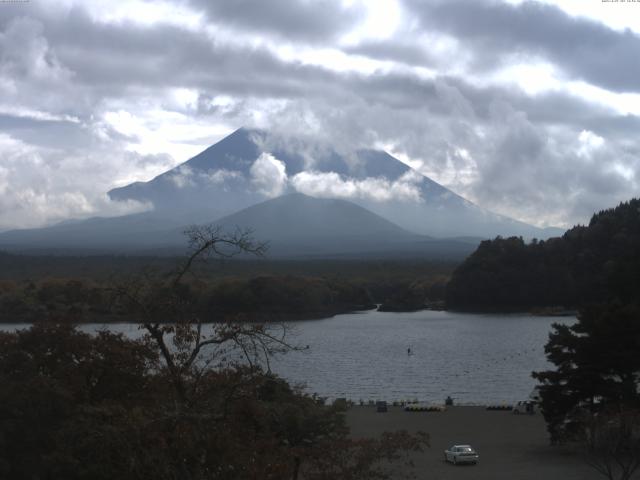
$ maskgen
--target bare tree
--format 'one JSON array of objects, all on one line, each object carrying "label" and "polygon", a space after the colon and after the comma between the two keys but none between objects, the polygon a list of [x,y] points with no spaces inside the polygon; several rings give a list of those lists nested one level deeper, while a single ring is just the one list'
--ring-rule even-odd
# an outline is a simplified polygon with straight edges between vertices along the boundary
[{"label": "bare tree", "polygon": [[294,349],[286,340],[286,328],[285,324],[267,325],[239,321],[235,319],[218,319],[214,324],[210,318],[204,318],[197,298],[187,282],[188,276],[195,276],[195,265],[210,258],[225,259],[241,254],[263,256],[268,245],[254,241],[251,230],[238,230],[232,233],[226,233],[218,226],[194,226],[185,231],[188,240],[189,250],[185,258],[173,272],[162,275],[145,272],[141,277],[115,287],[116,296],[127,305],[148,335],[148,339],[155,345],[169,374],[179,403],[188,403],[193,389],[197,389],[199,377],[216,362],[236,361],[240,358],[250,366],[263,365],[270,369],[269,358],[274,354]]},{"label": "bare tree", "polygon": [[640,466],[640,412],[637,408],[617,411],[606,411],[591,415],[584,421],[583,439],[586,450],[586,462],[605,477],[611,480],[629,480]]}]

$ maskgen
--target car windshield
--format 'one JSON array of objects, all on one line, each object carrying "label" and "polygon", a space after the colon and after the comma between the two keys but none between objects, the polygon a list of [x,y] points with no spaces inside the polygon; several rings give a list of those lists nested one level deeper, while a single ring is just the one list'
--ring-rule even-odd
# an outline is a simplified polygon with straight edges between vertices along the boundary
[{"label": "car windshield", "polygon": [[458,450],[461,452],[469,453],[467,452],[473,452],[473,449],[469,447],[460,447]]}]

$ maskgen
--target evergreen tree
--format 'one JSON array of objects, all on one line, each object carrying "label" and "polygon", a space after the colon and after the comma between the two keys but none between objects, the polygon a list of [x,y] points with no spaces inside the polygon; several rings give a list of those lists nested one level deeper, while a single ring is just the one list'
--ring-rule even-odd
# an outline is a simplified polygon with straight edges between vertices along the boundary
[{"label": "evergreen tree", "polygon": [[640,383],[640,308],[636,305],[607,304],[588,307],[580,312],[577,323],[571,326],[555,324],[545,349],[548,360],[556,366],[555,370],[534,372],[533,376],[541,382],[542,407],[552,441],[575,438],[584,425],[584,413],[594,414],[604,409],[610,410],[633,409],[640,407],[640,393],[637,388]]}]

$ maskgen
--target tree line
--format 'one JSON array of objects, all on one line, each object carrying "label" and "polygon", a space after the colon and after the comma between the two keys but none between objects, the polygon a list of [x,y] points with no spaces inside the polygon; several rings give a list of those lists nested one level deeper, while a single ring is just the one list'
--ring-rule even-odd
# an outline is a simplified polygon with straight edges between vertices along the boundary
[{"label": "tree line", "polygon": [[633,199],[614,208],[595,213],[587,226],[576,226],[569,230],[561,237],[542,241],[534,240],[529,243],[518,237],[505,238],[483,241],[475,252],[456,269],[447,285],[446,300],[448,308],[468,310],[525,310],[538,307],[556,307],[575,308],[590,303],[604,302],[615,299],[625,303],[640,297],[640,199]]},{"label": "tree line", "polygon": [[[184,285],[197,302],[200,309],[211,321],[220,321],[229,316],[242,315],[249,321],[295,320],[326,317],[341,313],[375,308],[377,304],[384,304],[386,308],[396,311],[422,309],[428,300],[443,300],[447,276],[440,274],[417,278],[395,279],[387,281],[343,278],[336,275],[325,277],[287,274],[216,278],[204,274],[189,279]],[[58,277],[33,280],[0,280],[0,323],[30,323],[48,321],[65,321],[79,323],[95,322],[100,323],[135,321],[129,308],[114,297],[113,286],[121,282],[136,282],[145,276],[162,270],[155,269],[122,276],[111,279],[73,278]]]},{"label": "tree line", "polygon": [[[226,316],[242,314],[248,321],[259,321],[324,317],[349,311],[375,308],[373,301],[367,289],[351,282],[311,277],[286,275],[282,276],[260,276],[252,278],[229,278],[222,280],[192,279],[185,284],[201,311],[212,321],[222,321]],[[92,322],[135,321],[129,308],[114,297],[113,285],[118,282],[99,282],[89,279],[50,278],[33,281],[0,281],[0,323],[30,323],[46,321]],[[138,281],[141,276],[133,275],[127,281]]]}]

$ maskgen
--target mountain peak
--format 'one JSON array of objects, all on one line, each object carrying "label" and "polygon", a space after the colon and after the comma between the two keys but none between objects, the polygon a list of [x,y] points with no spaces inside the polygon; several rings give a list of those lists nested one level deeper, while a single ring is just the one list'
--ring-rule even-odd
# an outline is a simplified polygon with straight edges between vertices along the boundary
[{"label": "mountain peak", "polygon": [[543,230],[487,211],[471,203],[387,153],[379,150],[357,150],[346,156],[325,145],[321,148],[302,139],[271,137],[266,131],[242,127],[179,166],[160,175],[148,182],[139,182],[108,192],[112,199],[119,200],[135,200],[153,203],[156,210],[170,216],[188,217],[195,211],[207,211],[211,218],[219,218],[278,195],[294,192],[306,193],[319,198],[338,198],[350,201],[380,216],[392,221],[406,230],[422,234],[441,237],[456,236],[493,237],[497,235],[546,238],[548,234]]}]

